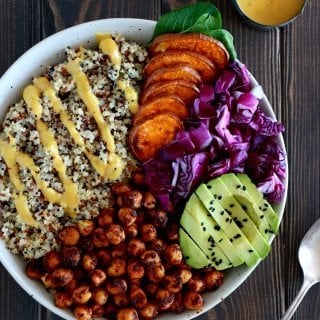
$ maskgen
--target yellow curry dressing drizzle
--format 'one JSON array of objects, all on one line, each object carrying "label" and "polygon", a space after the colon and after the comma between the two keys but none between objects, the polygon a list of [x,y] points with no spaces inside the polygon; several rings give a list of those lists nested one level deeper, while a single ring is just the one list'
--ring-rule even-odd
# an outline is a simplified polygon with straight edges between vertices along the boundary
[{"label": "yellow curry dressing drizzle", "polygon": [[98,157],[92,154],[86,147],[85,142],[81,135],[77,130],[74,122],[70,120],[70,116],[64,108],[60,99],[56,95],[48,80],[44,77],[40,77],[42,78],[37,78],[34,82],[36,87],[44,93],[52,103],[52,106],[55,112],[59,114],[62,123],[66,127],[74,141],[82,150],[85,154],[93,167],[98,173],[101,176],[105,179],[110,179],[116,174],[115,170],[111,171],[107,164]]},{"label": "yellow curry dressing drizzle", "polygon": [[138,112],[139,107],[138,100],[138,96],[136,90],[125,81],[123,80],[119,80],[117,83],[118,88],[124,92],[126,100],[128,101],[129,110],[134,114]]},{"label": "yellow curry dressing drizzle", "polygon": [[59,153],[58,146],[54,136],[45,123],[41,120],[42,110],[42,106],[40,100],[41,91],[34,85],[29,85],[24,89],[23,96],[24,99],[29,108],[36,118],[36,127],[45,150],[50,154],[53,160],[53,167],[57,172],[65,191],[61,194],[48,187],[39,177],[37,174],[33,174],[38,186],[40,187],[44,195],[49,202],[60,204],[70,216],[74,218],[77,215],[75,210],[79,204],[79,200],[77,184],[72,181],[66,174],[67,169]]},{"label": "yellow curry dressing drizzle", "polygon": [[[99,106],[99,102],[98,98],[94,95],[92,91],[88,80],[85,74],[81,69],[80,63],[80,59],[76,58],[75,60],[69,61],[66,67],[67,71],[70,73],[74,80],[77,88],[78,93],[80,98],[86,106],[88,112],[92,115],[96,122],[100,132],[103,140],[106,144],[107,148],[109,152],[108,157],[108,163],[104,165],[104,173],[102,176],[107,179],[115,180],[115,179],[119,178],[124,168],[124,164],[122,160],[115,152],[115,146],[114,139],[107,124],[104,120]],[[96,166],[100,164],[95,159],[95,161]]]},{"label": "yellow curry dressing drizzle", "polygon": [[29,209],[27,204],[27,200],[23,193],[24,189],[24,185],[21,182],[19,178],[18,169],[16,159],[16,151],[14,139],[10,136],[10,142],[8,143],[4,141],[0,141],[0,153],[4,160],[6,164],[8,169],[9,177],[16,190],[14,191],[13,196],[14,201],[17,212],[23,222],[33,227],[37,228],[38,224],[33,217]]}]

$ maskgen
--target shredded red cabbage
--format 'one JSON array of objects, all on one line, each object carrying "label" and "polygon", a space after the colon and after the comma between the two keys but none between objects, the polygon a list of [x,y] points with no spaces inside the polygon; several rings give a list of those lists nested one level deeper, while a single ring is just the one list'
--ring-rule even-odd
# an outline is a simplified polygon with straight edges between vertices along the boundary
[{"label": "shredded red cabbage", "polygon": [[234,60],[217,80],[213,86],[203,85],[199,95],[190,111],[190,117],[185,122],[185,130],[178,133],[175,140],[162,148],[156,159],[152,159],[144,163],[148,185],[158,198],[164,208],[171,208],[182,199],[187,198],[200,182],[230,172],[246,172],[254,181],[260,190],[269,201],[274,202],[280,201],[284,192],[283,180],[286,174],[285,161],[285,155],[279,146],[275,137],[284,130],[284,126],[266,115],[259,106],[259,102],[264,95],[261,86],[251,87],[248,72],[244,64]]}]

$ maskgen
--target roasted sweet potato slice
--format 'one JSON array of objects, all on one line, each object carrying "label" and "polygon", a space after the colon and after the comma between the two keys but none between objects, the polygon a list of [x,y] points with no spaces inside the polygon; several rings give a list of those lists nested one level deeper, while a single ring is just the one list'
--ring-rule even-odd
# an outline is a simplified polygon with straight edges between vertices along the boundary
[{"label": "roasted sweet potato slice", "polygon": [[139,160],[143,162],[147,160],[156,156],[161,147],[170,142],[175,138],[177,132],[183,129],[183,125],[181,120],[174,115],[169,113],[161,113],[150,117],[141,123],[133,127],[129,135],[129,144],[132,152],[136,157]]},{"label": "roasted sweet potato slice", "polygon": [[225,68],[229,60],[229,53],[221,42],[209,36],[203,34],[197,33],[191,33],[187,34],[163,34],[154,39],[149,48],[149,52],[152,57],[159,53],[174,49],[195,51],[206,56],[213,62],[221,69]]},{"label": "roasted sweet potato slice", "polygon": [[147,118],[156,114],[169,112],[181,119],[187,118],[189,114],[189,110],[183,101],[177,96],[172,95],[170,96],[164,95],[160,95],[150,100],[144,104],[140,106],[138,113],[134,116],[133,123],[135,125],[142,122]]},{"label": "roasted sweet potato slice", "polygon": [[208,82],[212,81],[218,73],[218,71],[214,63],[208,58],[206,56],[196,52],[187,50],[169,50],[164,53],[160,53],[151,59],[145,67],[144,72],[145,78],[149,78],[154,71],[163,68],[183,63],[187,63],[195,70],[199,73],[201,77],[203,82]]},{"label": "roasted sweet potato slice", "polygon": [[148,87],[149,85],[159,81],[182,80],[199,85],[200,85],[202,81],[201,77],[198,72],[188,64],[182,63],[166,67],[161,68],[156,70],[146,79],[145,83],[144,88]]},{"label": "roasted sweet potato slice", "polygon": [[147,87],[142,93],[140,97],[140,104],[144,104],[149,100],[157,96],[164,95],[175,95],[179,97],[187,106],[191,104],[198,95],[199,93],[199,88],[195,85],[191,83],[181,80],[175,80],[171,81],[158,82],[153,84]]}]

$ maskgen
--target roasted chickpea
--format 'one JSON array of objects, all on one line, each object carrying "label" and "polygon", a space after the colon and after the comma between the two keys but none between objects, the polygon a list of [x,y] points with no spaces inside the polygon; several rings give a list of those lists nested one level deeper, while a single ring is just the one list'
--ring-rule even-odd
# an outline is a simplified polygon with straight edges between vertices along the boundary
[{"label": "roasted chickpea", "polygon": [[124,241],[125,239],[125,234],[124,230],[120,225],[116,224],[112,224],[107,228],[106,232],[106,236],[108,240],[111,244],[116,245]]},{"label": "roasted chickpea", "polygon": [[81,258],[81,254],[79,249],[77,248],[79,247],[71,246],[63,246],[61,249],[61,256],[64,263],[64,265],[65,265],[71,268],[75,268],[80,262]]},{"label": "roasted chickpea", "polygon": [[174,301],[175,295],[169,292],[169,291],[165,289],[161,289],[157,292],[156,297],[156,301],[158,309],[162,311],[168,310],[173,303]]},{"label": "roasted chickpea", "polygon": [[122,257],[126,255],[127,251],[127,244],[123,242],[117,245],[114,245],[112,249],[111,250],[111,255],[113,258]]},{"label": "roasted chickpea", "polygon": [[131,190],[131,187],[127,184],[119,182],[112,184],[111,189],[112,194],[115,196],[122,195],[120,194],[126,193]]},{"label": "roasted chickpea", "polygon": [[181,279],[178,275],[170,274],[172,275],[167,275],[165,276],[163,281],[163,285],[168,291],[172,293],[176,293],[182,290],[182,286],[183,286]]},{"label": "roasted chickpea", "polygon": [[164,253],[166,261],[170,264],[172,265],[176,265],[180,264],[183,258],[183,257],[180,246],[177,244],[171,244],[167,246],[166,247]]},{"label": "roasted chickpea", "polygon": [[190,270],[186,269],[181,269],[177,271],[177,274],[180,278],[183,284],[185,284],[190,280],[192,276],[192,272]]},{"label": "roasted chickpea", "polygon": [[110,261],[109,266],[107,269],[107,273],[109,276],[116,277],[124,275],[126,272],[126,260],[121,258],[116,258]]},{"label": "roasted chickpea", "polygon": [[167,226],[166,231],[166,239],[170,241],[178,241],[179,239],[179,224],[175,223],[171,223]]},{"label": "roasted chickpea", "polygon": [[97,251],[96,255],[98,260],[98,264],[104,267],[108,265],[111,260],[111,253],[106,249],[101,249]]},{"label": "roasted chickpea", "polygon": [[87,271],[91,271],[95,269],[98,263],[98,261],[97,256],[93,253],[88,253],[84,255],[83,254],[82,261],[82,267]]},{"label": "roasted chickpea", "polygon": [[77,304],[85,304],[91,299],[92,295],[92,293],[89,286],[87,285],[83,285],[79,287],[73,292],[73,293],[72,297],[74,302]]},{"label": "roasted chickpea", "polygon": [[83,305],[76,307],[74,311],[74,314],[77,320],[91,320],[92,318],[92,308],[88,306],[84,305]]},{"label": "roasted chickpea", "polygon": [[129,226],[133,224],[136,220],[137,216],[137,212],[134,209],[130,208],[123,207],[119,209],[118,214],[119,219],[124,226]]},{"label": "roasted chickpea", "polygon": [[58,268],[52,273],[51,280],[55,288],[60,287],[66,286],[67,284],[71,282],[74,277],[74,274],[72,270],[71,269],[63,268]]},{"label": "roasted chickpea", "polygon": [[127,250],[129,255],[130,255],[134,257],[138,257],[142,255],[145,251],[146,248],[145,245],[141,240],[137,239],[131,239],[128,244],[128,248]]},{"label": "roasted chickpea", "polygon": [[142,204],[142,193],[136,190],[131,190],[121,195],[123,205],[122,206],[131,208],[136,209],[137,209],[141,208]]},{"label": "roasted chickpea", "polygon": [[53,282],[52,281],[52,274],[50,273],[48,273],[44,275],[41,278],[41,280],[44,285],[47,289],[51,289],[55,288],[55,286]]},{"label": "roasted chickpea", "polygon": [[89,236],[93,232],[95,225],[94,227],[94,222],[90,220],[79,220],[77,223],[77,227],[82,237],[83,236]]},{"label": "roasted chickpea", "polygon": [[155,304],[148,302],[139,312],[140,317],[144,320],[151,320],[155,319],[158,314],[158,310]]},{"label": "roasted chickpea", "polygon": [[68,227],[65,227],[59,232],[58,237],[60,241],[63,245],[70,246],[74,246],[77,244],[80,237],[80,235],[79,231],[76,227],[70,226],[66,226]]},{"label": "roasted chickpea", "polygon": [[146,182],[145,178],[145,174],[144,174],[143,170],[139,169],[137,169],[133,171],[131,177],[132,175],[132,179],[135,185],[136,184],[138,186],[144,186]]},{"label": "roasted chickpea", "polygon": [[138,227],[137,223],[133,223],[132,225],[128,226],[129,227],[124,226],[124,230],[126,235],[126,238],[130,239],[136,237],[138,234]]},{"label": "roasted chickpea", "polygon": [[130,301],[129,302],[129,298],[127,294],[115,294],[117,295],[113,295],[113,300],[116,306],[122,307],[125,306],[129,305]]},{"label": "roasted chickpea", "polygon": [[113,295],[120,294],[124,294],[127,290],[127,283],[124,279],[116,278],[110,278],[107,283],[107,287],[106,287],[108,292]]},{"label": "roasted chickpea", "polygon": [[199,293],[191,291],[187,291],[183,296],[183,304],[186,309],[191,310],[200,310],[203,306],[204,302],[202,297]]},{"label": "roasted chickpea", "polygon": [[105,272],[103,270],[99,269],[95,269],[90,272],[90,276],[91,280],[95,287],[97,287],[99,286],[106,280],[107,276]]},{"label": "roasted chickpea", "polygon": [[30,260],[27,265],[26,268],[26,273],[29,278],[40,280],[45,274],[45,272],[42,267],[40,260]]},{"label": "roasted chickpea", "polygon": [[128,262],[127,267],[127,273],[130,279],[140,279],[144,277],[145,271],[144,266],[142,262],[138,260],[132,260]]},{"label": "roasted chickpea", "polygon": [[141,236],[141,240],[144,242],[152,241],[156,239],[157,239],[157,231],[155,227],[151,224],[145,224],[141,226],[140,230]]},{"label": "roasted chickpea", "polygon": [[170,306],[169,311],[173,312],[177,314],[182,312],[184,309],[182,298],[182,296],[181,292],[177,293],[176,292],[173,304]]},{"label": "roasted chickpea", "polygon": [[145,289],[145,290],[149,297],[150,296],[155,296],[159,289],[159,284],[157,283],[150,282],[146,284]]},{"label": "roasted chickpea", "polygon": [[209,271],[205,271],[203,276],[203,280],[205,284],[206,290],[212,290],[217,288],[222,285],[223,279],[223,273],[219,271],[213,270],[207,270]]},{"label": "roasted chickpea", "polygon": [[148,266],[151,265],[155,264],[160,263],[160,257],[158,253],[156,251],[152,250],[145,250],[141,256],[141,258],[144,264]]},{"label": "roasted chickpea", "polygon": [[160,281],[164,278],[165,274],[165,269],[163,265],[164,264],[158,263],[154,264],[152,264],[147,266],[146,269],[146,274],[148,279],[152,282],[158,283]]},{"label": "roasted chickpea", "polygon": [[89,237],[81,237],[79,240],[77,247],[80,248],[82,253],[88,253],[93,251],[94,249],[94,245],[93,240]]},{"label": "roasted chickpea", "polygon": [[166,245],[163,240],[159,239],[156,239],[154,240],[149,244],[148,249],[155,251],[160,255],[161,255],[164,250],[166,246]]},{"label": "roasted chickpea", "polygon": [[104,307],[100,305],[96,304],[95,304],[91,306],[92,312],[92,316],[94,319],[100,317],[98,318],[103,317],[104,313]]},{"label": "roasted chickpea", "polygon": [[105,304],[108,300],[108,291],[105,289],[101,287],[97,288],[95,288],[92,292],[92,301],[96,304],[101,306]]},{"label": "roasted chickpea", "polygon": [[112,224],[113,222],[113,217],[115,213],[115,210],[112,208],[103,208],[101,212],[97,219],[99,227],[105,227]]},{"label": "roasted chickpea", "polygon": [[139,317],[137,311],[133,308],[124,308],[120,310],[119,311],[117,314],[117,320],[139,320]]},{"label": "roasted chickpea", "polygon": [[140,309],[144,307],[147,303],[147,298],[145,292],[140,288],[135,286],[131,287],[129,294],[130,300],[130,302],[138,309]]},{"label": "roasted chickpea", "polygon": [[203,292],[206,288],[204,280],[203,280],[198,276],[193,276],[189,281],[187,285],[190,291],[198,292],[199,293]]},{"label": "roasted chickpea", "polygon": [[62,261],[60,254],[56,251],[53,250],[53,251],[48,252],[44,255],[43,260],[43,265],[46,271],[51,272],[56,269],[61,265]]},{"label": "roasted chickpea", "polygon": [[168,216],[166,212],[162,210],[158,209],[153,209],[155,210],[149,210],[147,214],[150,221],[155,227],[166,227],[168,219]]},{"label": "roasted chickpea", "polygon": [[92,241],[94,246],[98,248],[101,248],[109,246],[109,243],[106,232],[103,228],[98,228],[96,229],[95,229],[92,235]]},{"label": "roasted chickpea", "polygon": [[144,207],[149,210],[154,209],[156,205],[156,199],[153,194],[149,192],[145,192],[143,195],[143,197],[142,202]]},{"label": "roasted chickpea", "polygon": [[73,303],[71,294],[67,293],[69,292],[61,291],[56,291],[54,295],[54,302],[57,307],[62,308],[69,308],[72,304]]}]

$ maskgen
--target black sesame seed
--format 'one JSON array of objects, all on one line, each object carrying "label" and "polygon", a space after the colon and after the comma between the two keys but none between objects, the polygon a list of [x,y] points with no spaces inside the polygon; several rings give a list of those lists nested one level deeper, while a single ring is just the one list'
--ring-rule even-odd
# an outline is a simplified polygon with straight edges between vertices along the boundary
[{"label": "black sesame seed", "polygon": [[210,189],[213,187],[211,185],[207,185],[207,188]]},{"label": "black sesame seed", "polygon": [[234,237],[234,239],[237,239],[241,237],[241,235],[240,234],[236,234]]},{"label": "black sesame seed", "polygon": [[204,222],[201,222],[201,226],[205,225],[204,224]]},{"label": "black sesame seed", "polygon": [[211,257],[214,257],[215,256],[215,252],[212,252],[211,255]]},{"label": "black sesame seed", "polygon": [[209,213],[206,215],[209,217],[211,217],[211,214]]},{"label": "black sesame seed", "polygon": [[210,247],[210,248],[207,249],[210,251],[212,251],[214,249]]},{"label": "black sesame seed", "polygon": [[228,222],[229,222],[230,219],[228,218],[227,217],[225,221]]},{"label": "black sesame seed", "polygon": [[218,200],[221,200],[222,198],[222,196],[220,194],[218,197]]},{"label": "black sesame seed", "polygon": [[269,233],[269,230],[267,229],[265,229],[265,234]]},{"label": "black sesame seed", "polygon": [[248,222],[248,219],[246,218],[241,221],[245,222]]},{"label": "black sesame seed", "polygon": [[230,208],[234,207],[235,205],[234,204],[230,204]]},{"label": "black sesame seed", "polygon": [[210,203],[211,205],[214,204],[214,200],[211,200]]},{"label": "black sesame seed", "polygon": [[221,243],[223,240],[224,239],[221,239],[217,242]]},{"label": "black sesame seed", "polygon": [[186,256],[185,259],[187,260],[191,257],[188,256]]},{"label": "black sesame seed", "polygon": [[242,189],[244,191],[246,191],[246,186],[243,186]]},{"label": "black sesame seed", "polygon": [[203,227],[203,231],[206,231],[206,227]]},{"label": "black sesame seed", "polygon": [[261,214],[260,219],[263,219],[264,217],[264,215],[262,215]]},{"label": "black sesame seed", "polygon": [[231,244],[233,241],[233,239],[230,239]]},{"label": "black sesame seed", "polygon": [[214,199],[217,199],[217,194],[214,194]]},{"label": "black sesame seed", "polygon": [[226,209],[225,210],[230,216],[232,214],[230,210]]},{"label": "black sesame seed", "polygon": [[266,212],[268,210],[265,208],[261,211]]},{"label": "black sesame seed", "polygon": [[266,207],[268,207],[270,206],[266,203],[264,203],[265,208]]},{"label": "black sesame seed", "polygon": [[219,231],[221,229],[219,225],[215,225],[214,228],[215,230]]},{"label": "black sesame seed", "polygon": [[241,185],[237,185],[236,188],[237,189],[241,188]]},{"label": "black sesame seed", "polygon": [[249,249],[248,252],[251,253],[254,251],[251,249]]},{"label": "black sesame seed", "polygon": [[247,206],[243,205],[242,204],[242,208],[245,212],[247,210]]},{"label": "black sesame seed", "polygon": [[220,211],[222,212],[219,214],[224,215],[224,211]]}]

